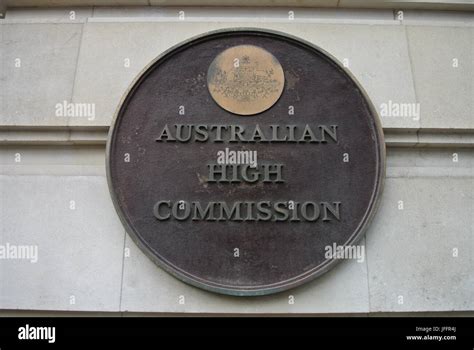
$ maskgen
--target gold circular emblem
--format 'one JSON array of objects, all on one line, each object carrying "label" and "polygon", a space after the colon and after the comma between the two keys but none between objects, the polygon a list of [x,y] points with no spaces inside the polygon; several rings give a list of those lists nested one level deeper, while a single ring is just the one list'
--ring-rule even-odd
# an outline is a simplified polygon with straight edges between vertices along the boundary
[{"label": "gold circular emblem", "polygon": [[284,84],[284,72],[278,60],[269,52],[259,47],[251,45],[239,45],[227,49],[217,55],[209,67],[207,77],[207,82],[209,91],[215,102],[224,109],[230,112],[241,115],[252,115],[265,111],[275,104],[283,92]]}]

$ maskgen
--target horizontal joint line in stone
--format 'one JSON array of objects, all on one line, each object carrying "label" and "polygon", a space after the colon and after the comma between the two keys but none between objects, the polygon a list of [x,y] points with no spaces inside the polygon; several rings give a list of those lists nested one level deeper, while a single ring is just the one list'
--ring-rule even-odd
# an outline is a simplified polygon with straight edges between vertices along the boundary
[{"label": "horizontal joint line in stone", "polygon": [[[0,126],[0,145],[59,145],[105,145],[107,139],[109,128],[108,126],[79,126],[75,127],[59,126]],[[474,147],[474,129],[420,129],[384,128],[386,147],[441,147],[470,148]]]}]

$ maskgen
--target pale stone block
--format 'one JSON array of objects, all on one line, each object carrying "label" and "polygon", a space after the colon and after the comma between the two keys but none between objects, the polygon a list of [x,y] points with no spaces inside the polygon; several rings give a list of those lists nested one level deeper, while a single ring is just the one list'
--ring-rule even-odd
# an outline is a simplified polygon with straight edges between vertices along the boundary
[{"label": "pale stone block", "polygon": [[[121,310],[135,312],[179,312],[202,313],[348,313],[367,313],[369,308],[368,299],[366,263],[354,260],[342,261],[336,267],[317,279],[300,287],[273,295],[257,297],[239,297],[222,295],[208,292],[186,284],[175,278],[154,264],[134,243],[127,234],[125,249],[124,273]],[[365,244],[363,239],[359,244]]]},{"label": "pale stone block", "polygon": [[473,39],[473,28],[464,27],[407,26],[407,32],[417,98],[420,104],[421,114],[420,127],[425,128],[474,128],[474,97],[473,82],[474,72]]},{"label": "pale stone block", "polygon": [[35,264],[28,260],[0,259],[0,309],[8,309],[100,311],[119,311],[123,253],[124,231],[114,212],[104,177],[94,176],[9,176],[1,175],[0,179],[1,201],[1,244],[38,246],[38,259]]},{"label": "pale stone block", "polygon": [[[366,236],[369,280],[370,312],[435,311],[474,310],[473,228],[474,191],[472,177],[431,178],[416,177],[412,178],[387,178],[381,207]],[[399,201],[403,201],[403,209],[399,209],[400,205]]]},{"label": "pale stone block", "polygon": [[0,95],[2,95],[3,105],[0,111],[0,123],[4,125],[67,125],[68,121],[67,117],[56,117],[56,104],[71,100],[82,26],[82,24],[3,24],[2,29],[3,40],[0,44],[0,50],[3,54],[3,67],[0,80]]},{"label": "pale stone block", "polygon": [[[218,29],[237,27],[248,27],[248,23],[231,22],[189,23],[182,21],[173,22],[145,22],[133,23],[93,22],[86,24],[83,39],[73,97],[74,102],[84,102],[95,103],[97,118],[92,121],[77,118],[71,121],[76,125],[109,125],[122,97],[133,80],[147,64],[168,48],[194,36]],[[259,23],[258,27],[284,32],[306,40],[324,49],[341,62],[346,62],[350,71],[366,90],[376,109],[380,111],[381,104],[391,101],[399,103],[416,103],[404,27],[390,25],[380,26],[318,24],[264,23]],[[409,118],[386,117],[381,119],[384,127],[419,128],[419,121]]]}]

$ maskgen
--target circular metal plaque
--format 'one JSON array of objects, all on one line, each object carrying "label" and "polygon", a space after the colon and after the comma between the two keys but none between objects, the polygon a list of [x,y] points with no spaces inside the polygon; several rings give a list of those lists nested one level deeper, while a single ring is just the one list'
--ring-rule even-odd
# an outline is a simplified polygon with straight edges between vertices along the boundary
[{"label": "circular metal plaque", "polygon": [[207,77],[208,87],[211,95],[217,104],[226,110],[233,113],[241,115],[251,115],[263,112],[275,104],[283,92],[284,82],[284,75],[282,67],[276,58],[269,52],[259,47],[252,45],[239,45],[227,49],[218,55],[213,61],[209,67]]},{"label": "circular metal plaque", "polygon": [[[260,295],[274,293],[300,285],[324,273],[342,259],[336,254],[328,255],[328,251],[355,245],[363,234],[375,210],[382,187],[385,168],[385,151],[382,131],[375,111],[363,90],[350,74],[324,51],[304,41],[279,33],[250,29],[216,31],[195,38],[169,50],[151,63],[134,82],[121,103],[110,131],[107,146],[107,176],[112,199],[120,218],[133,240],[156,264],[183,281],[208,290],[231,295]],[[234,58],[239,59],[240,72],[233,70]],[[256,114],[247,119],[239,115]],[[227,73],[227,80],[217,76]]]}]

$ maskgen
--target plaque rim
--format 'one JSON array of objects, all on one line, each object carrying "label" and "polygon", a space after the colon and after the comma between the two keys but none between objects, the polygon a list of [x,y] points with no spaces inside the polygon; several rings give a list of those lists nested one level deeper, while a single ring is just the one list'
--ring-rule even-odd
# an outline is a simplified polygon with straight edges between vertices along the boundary
[{"label": "plaque rim", "polygon": [[386,170],[386,147],[383,129],[379,115],[366,91],[351,71],[344,67],[342,63],[331,54],[313,43],[291,34],[275,30],[250,27],[233,27],[214,30],[195,35],[172,46],[160,54],[147,64],[137,75],[129,85],[123,94],[116,108],[109,128],[106,146],[105,164],[108,189],[116,212],[126,232],[134,242],[147,257],[160,268],[181,281],[204,290],[221,294],[235,296],[260,296],[278,293],[295,288],[314,280],[335,267],[341,259],[326,260],[321,264],[295,277],[272,284],[268,284],[263,287],[235,288],[210,282],[181,270],[153,253],[153,249],[144,242],[128,222],[119,203],[112,184],[110,164],[110,153],[113,136],[123,107],[133,92],[151,72],[156,63],[177,51],[184,49],[189,45],[198,43],[212,37],[240,34],[245,34],[270,37],[279,37],[284,40],[297,43],[311,50],[316,51],[327,57],[333,64],[349,77],[359,90],[368,109],[373,117],[373,127],[376,140],[377,162],[375,188],[366,211],[359,224],[349,237],[344,246],[353,245],[360,241],[366,232],[374,217],[380,205],[382,192],[384,187]]}]

